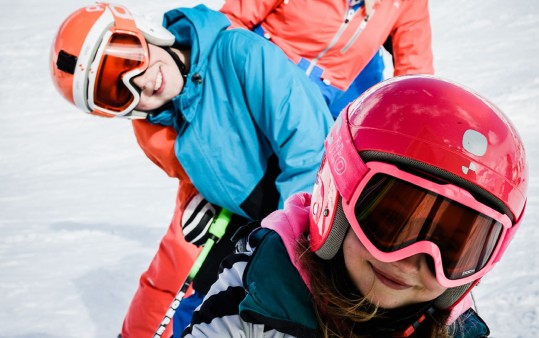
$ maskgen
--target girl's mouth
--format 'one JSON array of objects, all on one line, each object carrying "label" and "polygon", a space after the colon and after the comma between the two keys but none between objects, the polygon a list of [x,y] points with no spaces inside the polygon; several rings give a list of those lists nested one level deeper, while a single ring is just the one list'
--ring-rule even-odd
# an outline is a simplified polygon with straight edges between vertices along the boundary
[{"label": "girl's mouth", "polygon": [[408,284],[382,272],[373,267],[372,268],[374,273],[377,279],[383,284],[392,289],[399,290],[404,290],[413,287],[412,285],[408,285]]}]

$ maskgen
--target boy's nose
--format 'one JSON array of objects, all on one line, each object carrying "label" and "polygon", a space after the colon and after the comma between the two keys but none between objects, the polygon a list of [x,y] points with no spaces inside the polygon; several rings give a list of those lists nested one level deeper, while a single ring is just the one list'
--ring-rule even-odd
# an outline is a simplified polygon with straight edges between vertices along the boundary
[{"label": "boy's nose", "polygon": [[141,91],[144,89],[144,74],[142,74],[132,78],[131,81],[137,88],[140,92]]}]

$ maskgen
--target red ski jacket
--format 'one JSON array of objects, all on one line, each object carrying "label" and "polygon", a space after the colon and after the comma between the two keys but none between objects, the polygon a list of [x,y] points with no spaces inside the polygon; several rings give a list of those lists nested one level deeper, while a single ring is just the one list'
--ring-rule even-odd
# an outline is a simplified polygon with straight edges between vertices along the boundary
[{"label": "red ski jacket", "polygon": [[367,0],[369,16],[362,0],[227,0],[221,10],[230,20],[233,26],[257,31],[280,47],[294,63],[299,64],[310,76],[312,72],[319,72],[323,82],[345,91],[356,77],[367,64],[390,35],[393,39],[394,76],[405,74],[434,74],[431,44],[431,32],[428,0],[376,0],[371,10],[372,0]]}]

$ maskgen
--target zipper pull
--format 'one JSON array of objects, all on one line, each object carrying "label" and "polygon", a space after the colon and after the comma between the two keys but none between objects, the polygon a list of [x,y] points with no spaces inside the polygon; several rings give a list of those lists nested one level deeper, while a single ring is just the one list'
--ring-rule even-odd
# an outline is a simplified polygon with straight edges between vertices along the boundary
[{"label": "zipper pull", "polygon": [[366,15],[367,18],[372,16],[374,13],[374,8],[375,4],[379,2],[378,0],[365,0],[365,4],[364,4]]},{"label": "zipper pull", "polygon": [[355,13],[355,10],[353,9],[349,9],[346,15],[345,20],[344,22],[347,23],[351,20]]}]

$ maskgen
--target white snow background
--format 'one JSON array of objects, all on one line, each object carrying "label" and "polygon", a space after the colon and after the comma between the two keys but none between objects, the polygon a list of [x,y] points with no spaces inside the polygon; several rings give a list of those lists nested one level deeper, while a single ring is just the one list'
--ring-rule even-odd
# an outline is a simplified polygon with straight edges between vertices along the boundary
[{"label": "white snow background", "polygon": [[[177,184],[149,161],[137,146],[129,122],[85,116],[65,101],[56,91],[49,78],[49,53],[51,41],[60,23],[74,10],[91,2],[80,0],[21,0],[8,3],[4,0],[0,16],[0,337],[20,338],[43,337],[116,337],[139,276],[147,266],[157,249],[160,238],[165,232],[172,214]],[[539,52],[539,3],[526,0],[501,1],[434,0],[430,3],[436,74],[461,83],[481,93],[503,109],[519,130],[527,148],[530,170],[529,198],[525,220],[503,259],[474,291],[480,313],[490,325],[493,337],[539,337],[539,229],[537,224],[539,188],[539,69],[536,62]],[[134,11],[147,14],[160,22],[162,13],[174,7],[195,5],[195,1],[157,1],[127,0],[122,2]],[[214,0],[209,7],[218,8],[221,0]]]}]

